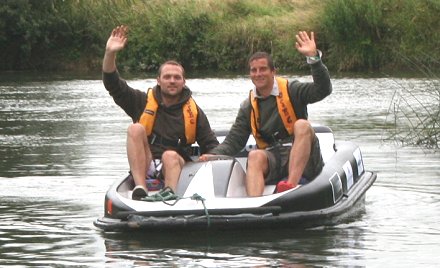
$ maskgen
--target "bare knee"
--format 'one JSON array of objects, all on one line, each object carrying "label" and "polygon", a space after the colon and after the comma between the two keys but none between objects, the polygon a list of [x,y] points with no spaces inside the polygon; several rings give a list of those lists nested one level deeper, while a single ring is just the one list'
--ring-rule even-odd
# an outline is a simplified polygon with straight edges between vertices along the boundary
[{"label": "bare knee", "polygon": [[249,152],[247,161],[248,167],[248,168],[251,167],[251,168],[261,170],[265,172],[267,170],[268,164],[268,159],[266,154],[264,150],[253,150]]},{"label": "bare knee", "polygon": [[302,138],[300,137],[306,138],[313,139],[314,133],[314,132],[313,128],[308,120],[302,119],[300,119],[296,121],[294,125],[294,134],[295,138]]},{"label": "bare knee", "polygon": [[134,123],[129,126],[127,130],[127,134],[128,138],[137,139],[146,137],[146,132],[144,126],[138,123]]},{"label": "bare knee", "polygon": [[175,151],[171,150],[166,150],[168,151],[163,152],[161,159],[164,164],[167,165],[178,165],[182,166],[184,163],[184,161],[182,157]]},{"label": "bare knee", "polygon": [[248,163],[249,161],[254,162],[259,162],[263,161],[267,159],[266,155],[263,150],[251,150],[248,155]]}]

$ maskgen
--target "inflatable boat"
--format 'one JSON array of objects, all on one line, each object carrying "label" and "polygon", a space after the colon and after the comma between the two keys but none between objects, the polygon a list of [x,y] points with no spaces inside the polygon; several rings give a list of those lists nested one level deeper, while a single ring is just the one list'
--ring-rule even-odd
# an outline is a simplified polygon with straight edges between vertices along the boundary
[{"label": "inflatable boat", "polygon": [[[149,202],[132,200],[131,193],[134,187],[134,181],[130,175],[115,182],[105,194],[104,216],[95,220],[94,225],[106,231],[149,230],[161,231],[176,230],[210,230],[276,228],[301,228],[335,224],[348,220],[363,207],[366,192],[376,179],[376,173],[365,170],[360,147],[349,141],[335,142],[331,129],[325,126],[313,126],[319,139],[325,164],[320,174],[311,181],[281,193],[276,193],[276,185],[266,185],[262,197],[247,197],[245,186],[245,169],[247,152],[255,148],[255,141],[251,136],[245,148],[235,157],[219,156],[209,161],[203,162],[195,161],[186,163],[182,171],[176,191],[177,200]],[[220,141],[225,137],[218,135]],[[193,157],[197,158],[197,149]]]}]

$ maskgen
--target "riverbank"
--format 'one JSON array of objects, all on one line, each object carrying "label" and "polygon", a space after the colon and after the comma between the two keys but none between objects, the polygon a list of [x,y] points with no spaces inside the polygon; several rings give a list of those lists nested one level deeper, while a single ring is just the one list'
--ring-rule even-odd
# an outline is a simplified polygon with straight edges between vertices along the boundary
[{"label": "riverbank", "polygon": [[440,66],[439,34],[440,23],[436,16],[440,10],[440,3],[427,0],[388,1],[376,0],[335,0],[323,2],[316,0],[279,0],[275,1],[253,0],[229,0],[225,1],[205,0],[175,0],[127,1],[123,0],[91,1],[68,1],[50,0],[38,1],[7,1],[0,9],[0,26],[4,34],[2,40],[6,47],[0,52],[1,59],[0,70],[39,70],[94,71],[100,68],[105,43],[112,28],[123,23],[131,28],[128,45],[118,56],[118,68],[125,73],[154,72],[164,60],[172,58],[181,62],[189,72],[209,71],[214,72],[245,72],[247,57],[260,49],[271,53],[280,72],[304,71],[308,67],[294,48],[295,35],[298,30],[315,31],[319,48],[324,52],[324,60],[332,72],[358,72],[387,73],[412,72],[414,66],[425,66],[434,70]]}]

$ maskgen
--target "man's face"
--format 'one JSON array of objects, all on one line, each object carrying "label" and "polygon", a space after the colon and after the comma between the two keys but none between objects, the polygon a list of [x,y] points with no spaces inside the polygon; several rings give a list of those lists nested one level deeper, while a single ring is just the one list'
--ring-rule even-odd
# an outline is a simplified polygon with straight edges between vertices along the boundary
[{"label": "man's face", "polygon": [[160,75],[157,79],[157,84],[161,87],[161,91],[163,95],[170,97],[178,96],[182,91],[185,84],[185,80],[183,75],[183,71],[180,66],[173,65],[169,64],[165,64],[162,69]]},{"label": "man's face", "polygon": [[272,90],[274,82],[274,79],[275,71],[270,69],[267,59],[263,58],[259,58],[261,59],[256,59],[250,62],[250,77],[258,92],[265,91],[265,90],[270,91]]}]

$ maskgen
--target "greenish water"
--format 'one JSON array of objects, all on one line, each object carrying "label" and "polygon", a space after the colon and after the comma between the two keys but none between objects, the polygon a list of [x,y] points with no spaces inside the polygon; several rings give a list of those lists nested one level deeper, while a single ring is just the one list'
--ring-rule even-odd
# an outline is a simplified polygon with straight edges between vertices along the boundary
[{"label": "greenish water", "polygon": [[[360,145],[366,169],[378,172],[378,180],[367,193],[364,211],[353,221],[335,226],[301,230],[270,230],[256,233],[244,232],[169,234],[127,234],[103,233],[92,225],[93,220],[102,215],[105,192],[114,181],[127,173],[128,165],[125,154],[125,132],[130,120],[105,91],[98,73],[87,79],[70,76],[35,77],[12,74],[0,83],[0,264],[7,266],[72,266],[95,267],[111,266],[120,267],[146,266],[165,267],[245,267],[312,266],[339,267],[343,266],[392,267],[435,267],[439,264],[440,210],[440,151],[408,147],[401,147],[390,142],[384,142],[387,112],[395,92],[402,85],[423,85],[418,79],[382,78],[333,78],[334,93],[322,102],[309,106],[310,119],[314,122],[329,126],[333,131],[337,140],[351,140]],[[193,90],[197,103],[203,107],[214,129],[227,129],[233,122],[240,103],[246,96],[251,84],[245,77],[188,79],[187,84]],[[129,79],[129,85],[141,89],[154,85],[155,79]],[[308,82],[309,76],[292,78]]]}]

